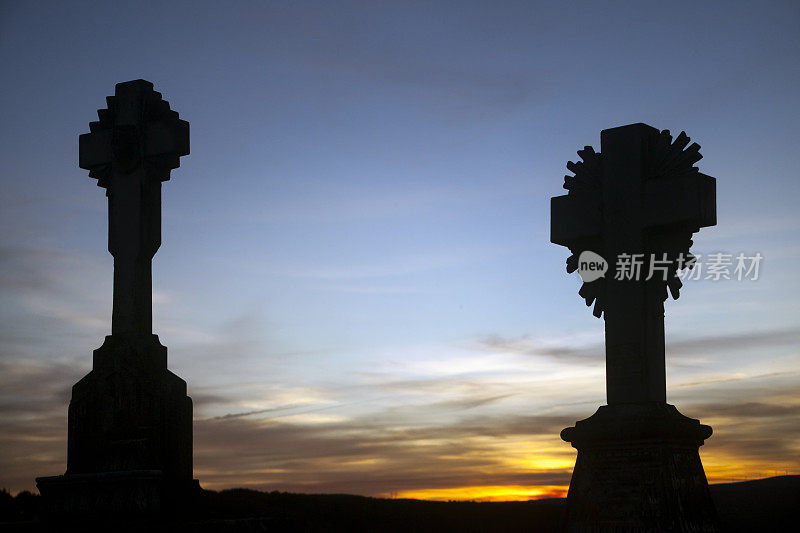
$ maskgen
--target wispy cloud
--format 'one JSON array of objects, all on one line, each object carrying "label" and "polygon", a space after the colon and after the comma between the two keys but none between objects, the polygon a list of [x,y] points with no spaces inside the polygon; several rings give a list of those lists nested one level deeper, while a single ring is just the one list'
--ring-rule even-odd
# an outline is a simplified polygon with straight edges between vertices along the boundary
[{"label": "wispy cloud", "polygon": [[[478,340],[476,347],[481,350],[554,358],[568,364],[599,364],[604,363],[603,355],[604,351],[602,340],[595,337],[578,339],[578,342],[567,342],[569,339],[538,339],[529,335],[517,337],[505,337],[498,335],[490,335]],[[800,326],[773,330],[757,331],[669,340],[666,349],[671,362],[688,357],[695,358],[700,354],[710,354],[725,351],[744,350],[758,347],[762,349],[770,347],[783,346],[800,347]],[[587,344],[587,340],[596,342]]]},{"label": "wispy cloud", "polygon": [[667,349],[669,357],[682,356],[695,356],[699,353],[713,353],[722,351],[741,350],[757,348],[761,349],[778,346],[794,346],[800,348],[800,326],[796,327],[762,331],[756,331],[699,337],[676,340],[668,343]]},{"label": "wispy cloud", "polygon": [[[107,331],[108,320],[102,320],[111,307],[101,297],[104,291],[111,293],[111,275],[102,275],[108,268],[100,258],[49,247],[32,248],[28,247],[7,246],[0,250],[0,296],[4,301],[3,320],[0,326],[0,357],[8,357],[17,350],[22,350],[27,356],[34,356],[36,351],[50,353],[57,342],[62,342],[61,349],[67,340],[78,337],[100,339]],[[49,336],[42,336],[41,331],[49,331]]]},{"label": "wispy cloud", "polygon": [[598,365],[604,362],[602,357],[604,353],[602,345],[597,343],[597,339],[593,338],[595,342],[591,344],[577,342],[567,343],[565,339],[538,339],[528,335],[517,337],[505,337],[494,334],[478,340],[476,347],[481,350],[495,352],[507,353],[540,357],[551,357],[565,363],[586,364]]},{"label": "wispy cloud", "polygon": [[[426,488],[445,488],[468,485],[538,483],[563,486],[568,481],[569,471],[563,467],[552,472],[522,473],[506,463],[504,454],[491,453],[507,447],[524,446],[525,438],[533,438],[542,430],[548,431],[569,420],[548,421],[544,426],[536,420],[507,420],[506,428],[494,421],[477,419],[464,423],[430,427],[394,427],[373,417],[334,424],[301,425],[243,419],[207,421],[196,425],[198,448],[198,469],[206,474],[207,483],[212,486],[224,486],[234,479],[249,486],[274,489],[329,492],[343,490],[365,494],[376,494]],[[508,433],[507,427],[525,423],[530,429]],[[502,440],[491,441],[499,434],[505,435]],[[563,454],[568,457],[572,454],[566,446]],[[554,439],[554,434],[550,431],[547,438]]]}]

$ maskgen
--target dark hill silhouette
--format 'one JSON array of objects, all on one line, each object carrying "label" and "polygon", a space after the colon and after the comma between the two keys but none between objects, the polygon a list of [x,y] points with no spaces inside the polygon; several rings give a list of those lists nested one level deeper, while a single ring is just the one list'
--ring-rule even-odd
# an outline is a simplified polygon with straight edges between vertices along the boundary
[{"label": "dark hill silhouette", "polygon": [[[482,531],[557,531],[566,501],[562,499],[549,499],[524,502],[439,502],[405,499],[384,499],[341,494],[300,494],[258,491],[246,489],[232,489],[220,491],[203,491],[193,510],[192,516],[167,526],[166,530],[202,532],[309,531],[383,531],[395,532],[444,531]],[[800,520],[800,476],[792,475],[710,486],[724,531],[733,533],[758,531],[771,532],[796,531]],[[12,497],[6,492],[0,492],[0,530],[37,532],[49,530],[38,523],[38,496],[24,492]],[[115,525],[115,531],[125,530]],[[131,528],[141,530],[141,525]],[[83,526],[74,531],[84,531]]]},{"label": "dark hill silhouette", "polygon": [[800,475],[788,475],[741,482],[710,485],[711,492],[725,532],[784,531],[800,531]]}]

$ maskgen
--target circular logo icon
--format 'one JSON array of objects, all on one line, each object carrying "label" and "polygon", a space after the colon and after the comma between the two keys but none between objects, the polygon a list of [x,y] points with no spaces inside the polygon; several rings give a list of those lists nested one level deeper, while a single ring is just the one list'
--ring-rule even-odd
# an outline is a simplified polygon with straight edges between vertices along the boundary
[{"label": "circular logo icon", "polygon": [[608,264],[604,258],[593,251],[585,250],[580,255],[578,261],[578,272],[583,282],[588,283],[592,282],[604,276],[608,269]]}]

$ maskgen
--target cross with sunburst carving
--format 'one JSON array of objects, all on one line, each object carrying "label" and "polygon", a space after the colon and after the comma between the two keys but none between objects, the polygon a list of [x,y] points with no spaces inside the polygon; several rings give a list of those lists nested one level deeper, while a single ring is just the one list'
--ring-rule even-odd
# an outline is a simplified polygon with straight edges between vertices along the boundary
[{"label": "cross with sunburst carving", "polygon": [[[699,228],[716,224],[715,179],[700,173],[693,164],[702,158],[696,142],[687,147],[690,140],[683,132],[673,142],[671,134],[640,123],[601,131],[601,152],[597,153],[589,146],[579,152],[582,162],[566,164],[575,176],[566,176],[564,187],[569,194],[552,198],[551,242],[569,247],[572,254],[567,261],[567,272],[575,272],[581,252],[589,250],[600,254],[610,265],[606,276],[583,284],[579,292],[589,306],[594,303],[593,315],[605,318],[607,400],[609,405],[621,403],[666,402],[664,323],[664,305],[668,290],[677,299],[681,283],[676,272],[693,259],[689,251],[692,236]],[[637,279],[621,279],[614,273],[618,257],[642,257],[641,276]],[[663,274],[646,279],[654,259],[662,262]]]}]

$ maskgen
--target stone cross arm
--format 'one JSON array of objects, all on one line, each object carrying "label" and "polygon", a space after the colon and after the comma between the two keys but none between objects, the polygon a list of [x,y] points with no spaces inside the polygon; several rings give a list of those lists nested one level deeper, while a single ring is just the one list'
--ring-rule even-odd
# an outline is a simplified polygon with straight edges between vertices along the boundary
[{"label": "stone cross arm", "polygon": [[[146,157],[169,155],[185,156],[189,154],[189,123],[179,119],[170,123],[164,122],[158,122],[147,124],[143,137],[145,141],[142,154]],[[88,170],[111,163],[114,156],[113,146],[114,134],[113,130],[100,130],[100,131],[80,135],[79,146],[79,164],[81,168]]]},{"label": "stone cross arm", "polygon": [[696,233],[701,227],[716,226],[716,178],[697,172],[686,176],[674,179],[651,179],[645,184],[644,197],[645,225],[649,227],[667,226],[672,229],[681,227]]},{"label": "stone cross arm", "polygon": [[583,240],[599,237],[602,231],[602,222],[601,199],[599,195],[583,192],[578,192],[551,198],[551,242],[568,247],[573,243]]},{"label": "stone cross arm", "polygon": [[[671,228],[682,227],[694,232],[703,227],[716,225],[715,179],[702,173],[698,172],[673,179],[650,179],[645,182],[642,208],[643,214],[644,229],[662,226]],[[551,242],[568,247],[582,240],[601,237],[603,228],[602,215],[602,195],[586,191],[579,191],[551,198]],[[606,259],[613,262],[613,258]]]}]

